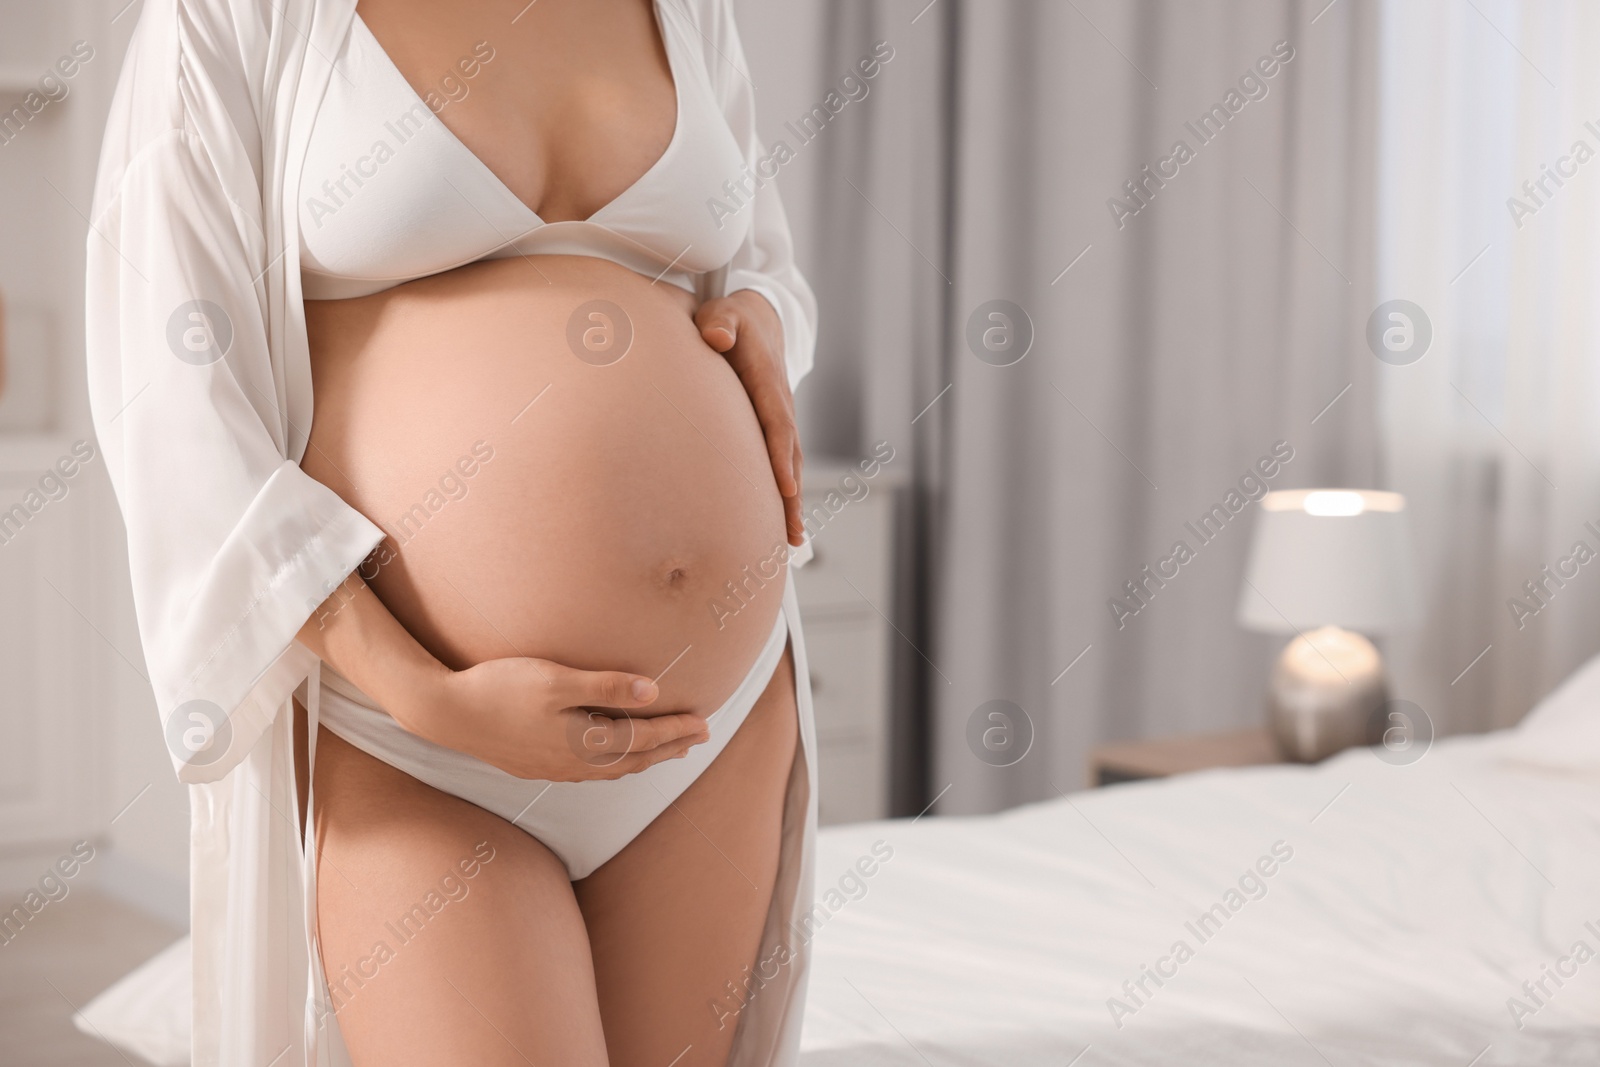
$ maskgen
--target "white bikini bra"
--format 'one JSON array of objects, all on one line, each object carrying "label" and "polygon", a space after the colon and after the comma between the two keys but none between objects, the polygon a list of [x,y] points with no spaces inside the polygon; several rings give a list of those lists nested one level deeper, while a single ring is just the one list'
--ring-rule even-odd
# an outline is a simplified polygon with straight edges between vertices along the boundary
[{"label": "white bikini bra", "polygon": [[677,114],[673,135],[663,154],[637,181],[585,220],[544,222],[442,123],[396,67],[359,16],[355,17],[313,124],[301,178],[300,233],[302,283],[305,299],[342,299],[365,295],[478,260],[537,254],[575,254],[601,257],[694,292],[696,275],[727,265],[748,234],[750,211],[719,217],[710,206],[725,198],[724,182],[740,180],[746,162],[715,98],[691,28],[682,25],[658,2],[654,5],[675,87]]}]

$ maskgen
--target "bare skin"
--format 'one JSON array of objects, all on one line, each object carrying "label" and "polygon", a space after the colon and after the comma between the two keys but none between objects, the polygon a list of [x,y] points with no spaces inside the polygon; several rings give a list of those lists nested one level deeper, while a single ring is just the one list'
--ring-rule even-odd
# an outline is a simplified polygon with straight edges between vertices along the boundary
[{"label": "bare skin", "polygon": [[[426,97],[479,41],[488,42],[498,57],[480,68],[465,97],[442,108],[437,117],[515,194],[547,223],[586,218],[624,191],[661,156],[675,128],[675,89],[650,0],[482,0],[469,4],[421,0],[359,0],[357,11],[412,87]],[[782,329],[774,309],[757,293],[739,291],[703,303],[693,316],[707,343],[729,361],[745,386],[762,425],[775,476],[785,504],[790,543],[801,544],[800,483],[803,463],[791,394],[782,365]]]},{"label": "bare skin", "polygon": [[[787,651],[776,674],[729,746],[681,798],[611,860],[578,884],[549,850],[520,829],[460,799],[438,792],[321,730],[315,768],[319,932],[324,969],[340,996],[339,1027],[357,1067],[438,1063],[721,1066],[726,1062],[737,1022],[712,1008],[763,947],[757,944],[776,880],[783,804],[797,746],[793,667]],[[648,0],[488,0],[466,5],[424,0],[361,0],[360,14],[415,89],[425,92],[481,39],[492,43],[498,58],[438,117],[546,222],[586,217],[634,182],[671,140],[675,112],[670,71]],[[582,670],[520,655],[448,667],[419,643],[360,579],[353,576],[303,628],[298,638],[417,734],[529,778],[571,781],[633,774],[705,740],[704,709],[652,708],[660,692],[649,678],[627,672]],[[799,453],[776,313],[759,295],[747,291],[701,304],[692,317],[705,342],[733,366],[757,414],[794,544],[798,542]],[[571,751],[569,721],[595,707],[641,716],[600,737],[591,762]],[[391,925],[442,884],[450,900],[418,935],[399,940]],[[394,951],[373,959],[377,941]]]}]

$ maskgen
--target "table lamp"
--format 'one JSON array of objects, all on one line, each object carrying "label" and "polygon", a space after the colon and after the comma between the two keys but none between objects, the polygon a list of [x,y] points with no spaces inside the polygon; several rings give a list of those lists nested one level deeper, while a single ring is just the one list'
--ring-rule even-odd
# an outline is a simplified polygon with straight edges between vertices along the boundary
[{"label": "table lamp", "polygon": [[1262,497],[1237,612],[1240,625],[1257,631],[1295,633],[1274,666],[1268,693],[1268,724],[1285,758],[1312,763],[1344,748],[1377,741],[1370,733],[1389,694],[1380,653],[1365,635],[1391,633],[1417,620],[1420,606],[1403,497],[1398,493],[1369,490],[1312,489],[1271,492]]}]

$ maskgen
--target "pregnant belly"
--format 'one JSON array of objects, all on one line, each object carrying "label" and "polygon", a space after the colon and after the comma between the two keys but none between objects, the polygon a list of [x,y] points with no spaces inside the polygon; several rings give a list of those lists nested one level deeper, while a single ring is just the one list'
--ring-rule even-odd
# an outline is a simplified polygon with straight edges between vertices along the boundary
[{"label": "pregnant belly", "polygon": [[431,653],[457,670],[491,658],[531,655],[590,670],[624,670],[659,678],[661,696],[649,711],[690,710],[707,715],[726,700],[753,664],[780,611],[786,557],[782,505],[749,397],[725,360],[703,343],[692,321],[692,297],[601,259],[542,255],[475,264],[359,299],[307,303],[316,414],[302,467],[384,529],[387,537],[361,571],[384,604]]}]

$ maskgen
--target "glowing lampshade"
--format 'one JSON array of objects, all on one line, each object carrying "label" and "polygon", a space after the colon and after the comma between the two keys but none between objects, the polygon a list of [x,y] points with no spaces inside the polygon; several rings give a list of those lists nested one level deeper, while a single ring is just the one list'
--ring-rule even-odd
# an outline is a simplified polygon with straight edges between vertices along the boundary
[{"label": "glowing lampshade", "polygon": [[1379,634],[1392,632],[1416,621],[1421,609],[1413,564],[1404,498],[1398,493],[1369,490],[1315,489],[1278,491],[1267,494],[1261,501],[1237,612],[1238,623],[1253,630],[1290,633],[1330,625],[1362,633]]}]

